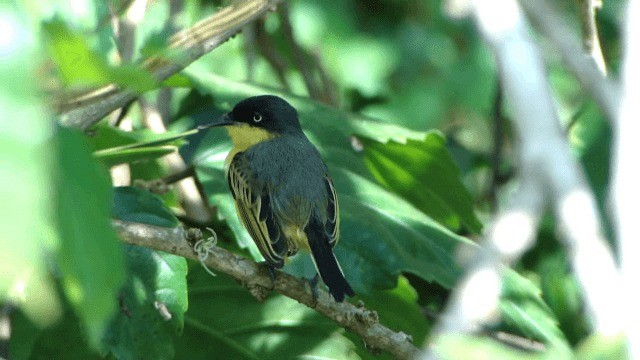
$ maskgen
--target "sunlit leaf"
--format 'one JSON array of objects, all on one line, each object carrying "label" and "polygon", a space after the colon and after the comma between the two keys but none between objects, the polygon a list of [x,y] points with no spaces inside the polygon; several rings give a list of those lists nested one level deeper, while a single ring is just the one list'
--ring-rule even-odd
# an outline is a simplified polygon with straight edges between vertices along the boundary
[{"label": "sunlit leaf", "polygon": [[423,141],[407,140],[406,145],[391,141],[385,144],[362,138],[366,155],[365,162],[376,178],[384,187],[402,196],[426,214],[454,230],[458,230],[461,224],[473,233],[479,233],[482,225],[475,215],[473,208],[473,199],[462,183],[460,176],[460,172],[446,148],[444,139],[439,132],[429,132]]}]

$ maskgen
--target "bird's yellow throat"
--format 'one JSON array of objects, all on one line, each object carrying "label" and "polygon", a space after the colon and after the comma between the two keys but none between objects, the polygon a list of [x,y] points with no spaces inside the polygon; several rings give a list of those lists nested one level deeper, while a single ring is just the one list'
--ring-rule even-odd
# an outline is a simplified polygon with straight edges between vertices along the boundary
[{"label": "bird's yellow throat", "polygon": [[264,129],[251,126],[247,124],[241,124],[237,125],[225,126],[232,141],[233,145],[224,163],[228,165],[233,158],[238,152],[242,152],[259,143],[268,140],[273,139],[276,135]]}]

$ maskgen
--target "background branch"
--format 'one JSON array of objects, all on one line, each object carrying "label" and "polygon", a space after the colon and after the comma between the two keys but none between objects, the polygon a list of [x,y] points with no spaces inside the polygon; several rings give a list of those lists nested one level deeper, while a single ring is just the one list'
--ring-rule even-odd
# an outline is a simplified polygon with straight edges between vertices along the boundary
[{"label": "background branch", "polygon": [[[190,28],[179,32],[170,38],[169,49],[178,50],[185,54],[181,62],[169,62],[163,59],[156,57],[148,59],[143,63],[143,68],[150,72],[159,82],[180,71],[203,55],[214,49],[240,31],[246,24],[255,20],[280,2],[280,0],[248,0],[223,8],[210,17],[199,22]],[[139,95],[128,89],[120,89],[115,85],[109,85],[76,96],[61,102],[61,123],[66,126],[79,128],[85,130],[89,128],[111,112],[137,97]]]},{"label": "background branch", "polygon": [[546,0],[520,0],[519,2],[537,31],[541,33],[558,49],[563,60],[567,67],[573,74],[598,105],[609,121],[614,121],[617,117],[619,102],[619,90],[616,84],[604,76],[597,66],[592,57],[588,56],[580,56],[584,51],[580,40],[549,5]]},{"label": "background branch", "polygon": [[[361,303],[356,306],[347,302],[339,303],[335,302],[326,291],[318,288],[318,298],[314,299],[306,281],[279,271],[274,284],[267,270],[254,262],[241,257],[221,248],[214,247],[204,263],[214,271],[226,273],[238,281],[260,300],[265,298],[271,289],[293,299],[323,314],[341,326],[359,335],[369,348],[384,350],[390,352],[396,359],[415,359],[420,351],[412,344],[409,336],[401,332],[395,332],[387,328],[378,322],[378,315],[373,311],[367,310]],[[121,239],[128,244],[146,247],[166,252],[191,259],[198,260],[198,256],[185,237],[185,231],[181,228],[168,228],[136,223],[114,220],[112,225]]]},{"label": "background branch", "polygon": [[640,300],[640,294],[637,290],[637,278],[640,271],[640,261],[638,257],[640,253],[640,229],[637,224],[638,205],[640,201],[640,172],[637,156],[640,152],[638,117],[640,110],[640,53],[640,1],[628,1],[625,35],[625,58],[623,64],[622,78],[623,86],[623,97],[617,125],[614,132],[615,140],[613,151],[612,186],[612,202],[617,228],[617,235],[621,260],[621,266],[625,292],[624,297],[626,304],[625,312],[627,341],[630,359],[640,359],[640,311],[638,307]]},{"label": "background branch", "polygon": [[[122,16],[112,9],[112,25],[114,33],[118,57],[118,62],[122,64],[127,64],[131,62],[134,52],[137,27],[144,17],[147,6],[147,0],[135,0],[131,2]],[[113,186],[129,186],[131,183],[131,168],[129,163],[124,163],[113,166],[109,169]],[[133,125],[132,120],[127,111],[132,104],[129,103],[124,106],[112,112],[110,116],[110,123],[118,124],[116,126],[125,131],[132,131]]]},{"label": "background branch", "polygon": [[[555,212],[558,226],[574,272],[583,290],[587,311],[597,334],[616,335],[622,328],[622,309],[619,305],[619,287],[618,274],[612,254],[602,234],[595,201],[580,168],[572,157],[569,145],[560,126],[547,82],[541,55],[530,37],[520,8],[515,0],[492,1],[474,0],[472,5],[479,28],[494,52],[504,93],[512,107],[514,129],[519,140],[519,189],[511,200],[511,205],[498,216],[481,248],[475,255],[464,277],[453,293],[442,319],[436,328],[431,346],[446,334],[477,332],[482,325],[494,321],[498,313],[498,301],[500,293],[502,260],[509,263],[517,260],[532,243],[535,237],[538,222],[546,207],[546,202],[551,203]],[[435,355],[431,350],[425,357],[432,359]]]},{"label": "background branch", "polygon": [[257,22],[256,31],[257,43],[260,53],[265,59],[270,64],[284,89],[288,91],[291,89],[286,77],[287,64],[284,58],[274,47],[264,26],[264,20],[260,19]]}]

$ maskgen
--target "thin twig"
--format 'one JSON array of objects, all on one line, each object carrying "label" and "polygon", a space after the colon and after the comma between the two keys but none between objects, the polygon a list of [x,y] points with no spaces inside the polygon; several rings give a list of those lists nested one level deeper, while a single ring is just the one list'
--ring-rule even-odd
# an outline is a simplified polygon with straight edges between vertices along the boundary
[{"label": "thin twig", "polygon": [[[148,59],[143,62],[143,68],[150,72],[159,82],[180,71],[203,55],[214,49],[240,31],[244,25],[255,20],[276,6],[282,0],[247,0],[224,8],[208,18],[201,21],[190,28],[179,32],[170,38],[170,50],[180,51],[184,55],[181,61],[172,62],[156,57]],[[132,90],[119,88],[113,84],[99,88],[64,101],[59,105],[61,109],[61,123],[66,126],[79,128],[85,131],[112,111],[122,106],[137,96]]]},{"label": "thin twig", "polygon": [[579,55],[584,53],[579,37],[575,35],[558,14],[551,8],[546,0],[519,0],[520,4],[535,27],[542,34],[558,49],[563,60],[567,67],[576,77],[581,84],[602,110],[608,120],[613,122],[617,117],[620,96],[618,86],[604,75],[600,71],[591,57]]},{"label": "thin twig", "polygon": [[580,19],[582,32],[583,46],[585,51],[593,60],[602,74],[606,76],[607,70],[604,59],[600,43],[596,20],[596,10],[601,8],[602,4],[601,0],[578,0],[580,8]]},{"label": "thin twig", "polygon": [[492,338],[504,344],[520,350],[523,350],[531,352],[542,352],[546,350],[545,345],[539,342],[529,339],[512,334],[500,331],[492,332],[487,335]]},{"label": "thin twig", "polygon": [[337,108],[339,107],[339,99],[337,94],[335,90],[337,85],[333,82],[325,68],[321,57],[319,52],[313,51],[310,55],[319,74],[322,86],[322,97],[327,104]]},{"label": "thin twig", "polygon": [[[214,247],[204,262],[206,266],[215,272],[225,273],[236,279],[258,299],[264,299],[271,289],[295,300],[323,314],[338,324],[361,337],[368,347],[387,351],[398,359],[415,359],[420,352],[411,342],[409,336],[401,332],[395,332],[380,324],[376,313],[365,308],[363,304],[353,305],[347,302],[336,303],[325,290],[318,289],[318,295],[315,299],[306,281],[279,271],[274,283],[266,269],[251,261],[218,247]],[[198,259],[198,255],[185,237],[185,231],[181,228],[167,228],[115,220],[113,226],[121,239],[127,243],[163,251],[187,258]]]},{"label": "thin twig", "polygon": [[[139,23],[143,20],[147,5],[147,0],[133,0],[121,18],[117,13],[112,13],[112,21],[116,45],[119,57],[119,62],[125,64],[131,63],[134,53],[135,48],[136,30]],[[110,168],[110,172],[113,186],[129,186],[131,183],[131,166],[127,163],[123,163],[114,166]],[[132,131],[133,125],[131,117],[127,117],[128,112],[127,109],[133,102],[129,102],[124,107],[117,109],[111,114],[120,129],[127,131]]]},{"label": "thin twig", "polygon": [[[171,109],[173,89],[169,87],[164,87],[159,90],[156,100],[157,109],[162,119],[170,119],[171,113]],[[179,29],[177,19],[183,9],[184,5],[183,0],[170,0],[169,15],[168,20],[165,25],[165,33],[176,33]]]},{"label": "thin twig", "polygon": [[247,73],[246,80],[251,83],[254,82],[256,61],[257,34],[257,22],[246,24],[242,32],[244,39],[244,47],[246,56],[246,61]]},{"label": "thin twig", "polygon": [[264,20],[261,19],[256,22],[256,29],[257,43],[260,53],[267,61],[271,65],[284,89],[288,91],[291,89],[286,77],[287,65],[286,61],[280,53],[276,51],[269,37],[264,28]]},{"label": "thin twig", "polygon": [[303,49],[298,44],[295,39],[293,28],[290,21],[290,17],[289,8],[287,3],[283,3],[280,12],[285,39],[288,43],[293,53],[296,66],[302,75],[310,97],[315,100],[322,101],[322,95],[316,83],[314,74],[312,68],[309,66],[307,57]]},{"label": "thin twig", "polygon": [[173,173],[161,179],[166,184],[172,184],[186,178],[195,176],[195,170],[193,166],[189,166],[176,173]]},{"label": "thin twig", "polygon": [[502,90],[498,81],[494,103],[492,118],[493,124],[493,149],[491,158],[492,178],[489,193],[489,200],[492,211],[496,213],[497,207],[497,191],[503,180],[501,167],[502,163],[503,142],[504,138],[503,129],[503,124],[504,120],[502,114]]}]

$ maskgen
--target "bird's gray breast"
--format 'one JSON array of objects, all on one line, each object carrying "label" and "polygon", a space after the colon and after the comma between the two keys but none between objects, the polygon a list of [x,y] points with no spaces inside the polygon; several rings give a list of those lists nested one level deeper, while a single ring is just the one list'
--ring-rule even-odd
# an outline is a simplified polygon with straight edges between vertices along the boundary
[{"label": "bird's gray breast", "polygon": [[281,136],[274,139],[258,144],[246,152],[247,159],[253,173],[254,179],[269,194],[274,213],[285,223],[303,228],[306,224],[311,213],[321,217],[321,221],[326,220],[326,210],[328,202],[328,196],[325,185],[326,167],[314,146],[304,137]]}]

